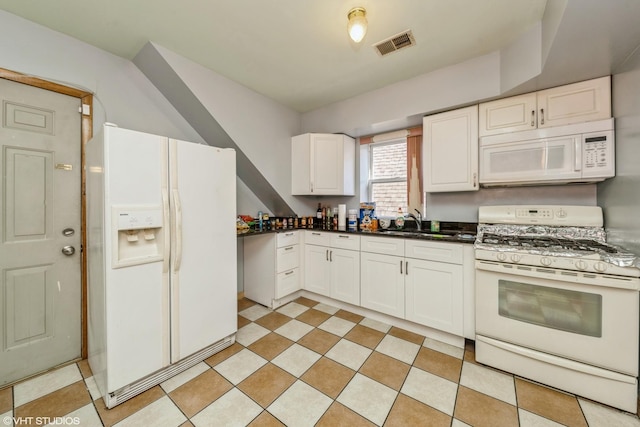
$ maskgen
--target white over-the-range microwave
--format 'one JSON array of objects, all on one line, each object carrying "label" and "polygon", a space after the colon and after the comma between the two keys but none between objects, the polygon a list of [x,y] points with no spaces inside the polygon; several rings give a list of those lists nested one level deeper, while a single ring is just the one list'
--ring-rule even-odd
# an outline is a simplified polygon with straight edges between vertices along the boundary
[{"label": "white over-the-range microwave", "polygon": [[488,136],[480,138],[479,151],[480,186],[542,185],[549,184],[597,182],[615,176],[615,156],[614,123],[613,119],[602,120],[577,124]]}]

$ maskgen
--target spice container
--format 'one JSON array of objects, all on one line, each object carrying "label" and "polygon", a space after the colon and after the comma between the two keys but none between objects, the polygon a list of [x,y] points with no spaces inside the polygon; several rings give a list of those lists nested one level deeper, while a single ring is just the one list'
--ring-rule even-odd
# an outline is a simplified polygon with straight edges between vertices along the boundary
[{"label": "spice container", "polygon": [[358,211],[355,209],[351,209],[349,210],[348,219],[348,231],[357,231],[357,219]]}]

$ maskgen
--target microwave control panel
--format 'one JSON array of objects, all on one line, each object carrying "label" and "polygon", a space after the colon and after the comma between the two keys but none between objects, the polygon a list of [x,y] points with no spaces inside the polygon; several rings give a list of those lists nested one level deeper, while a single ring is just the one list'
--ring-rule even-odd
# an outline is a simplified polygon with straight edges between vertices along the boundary
[{"label": "microwave control panel", "polygon": [[587,134],[583,135],[583,177],[605,177],[614,176],[614,166],[615,162],[614,155],[614,143],[613,132],[605,132],[601,133]]}]

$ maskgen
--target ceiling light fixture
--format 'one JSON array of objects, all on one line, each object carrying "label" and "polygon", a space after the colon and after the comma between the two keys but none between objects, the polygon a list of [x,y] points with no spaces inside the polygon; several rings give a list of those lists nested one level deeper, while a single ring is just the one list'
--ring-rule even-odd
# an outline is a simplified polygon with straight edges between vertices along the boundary
[{"label": "ceiling light fixture", "polygon": [[365,35],[367,30],[367,26],[366,11],[363,7],[356,7],[351,9],[348,13],[348,32],[350,37],[354,42],[359,43],[363,39]]}]

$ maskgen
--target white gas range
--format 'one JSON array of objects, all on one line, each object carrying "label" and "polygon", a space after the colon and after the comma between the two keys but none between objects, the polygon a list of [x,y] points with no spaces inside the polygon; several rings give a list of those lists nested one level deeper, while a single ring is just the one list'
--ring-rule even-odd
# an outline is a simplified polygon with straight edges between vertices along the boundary
[{"label": "white gas range", "polygon": [[602,212],[598,206],[489,206],[480,208],[476,252],[476,361],[632,412],[637,408],[640,270],[635,256],[606,243]]}]

